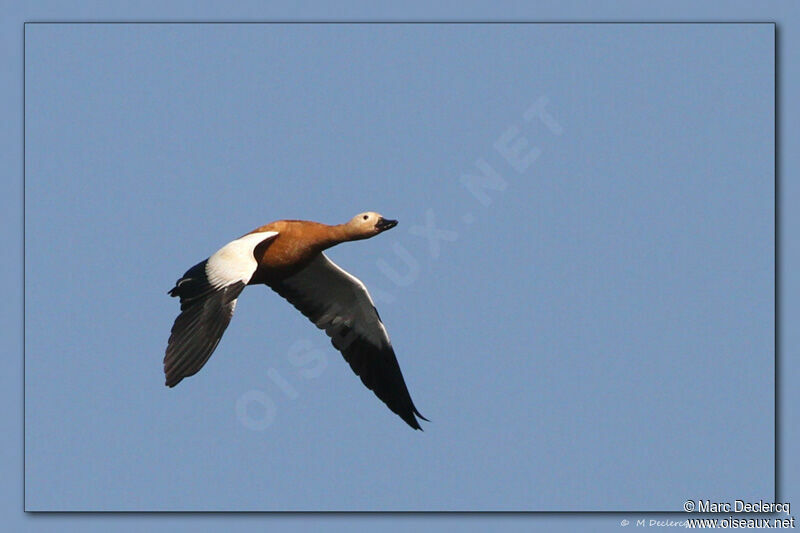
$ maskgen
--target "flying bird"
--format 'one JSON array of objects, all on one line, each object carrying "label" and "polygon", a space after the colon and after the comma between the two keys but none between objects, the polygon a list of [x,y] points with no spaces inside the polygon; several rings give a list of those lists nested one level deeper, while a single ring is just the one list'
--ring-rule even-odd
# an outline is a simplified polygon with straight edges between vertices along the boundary
[{"label": "flying bird", "polygon": [[365,385],[395,413],[414,429],[421,429],[418,418],[428,421],[418,411],[411,398],[388,335],[366,287],[361,281],[338,266],[325,255],[324,250],[340,243],[371,238],[396,226],[398,221],[386,219],[376,212],[366,212],[357,215],[345,224],[331,225],[299,220],[279,220],[260,227],[224,246],[208,258],[189,269],[167,294],[180,299],[180,312],[172,327],[164,360],[164,369],[167,387],[174,387],[184,379],[197,373],[210,358],[232,318],[238,297],[246,286],[264,284],[284,298],[330,337],[332,343]]}]

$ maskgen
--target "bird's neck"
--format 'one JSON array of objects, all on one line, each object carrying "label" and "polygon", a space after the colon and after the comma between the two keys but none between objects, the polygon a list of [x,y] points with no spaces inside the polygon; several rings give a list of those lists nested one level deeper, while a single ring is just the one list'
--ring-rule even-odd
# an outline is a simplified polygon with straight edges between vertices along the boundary
[{"label": "bird's neck", "polygon": [[346,242],[360,239],[362,237],[355,233],[349,225],[345,224],[338,224],[340,225],[326,226],[326,231],[323,240],[323,245],[325,249],[329,248],[343,242]]}]

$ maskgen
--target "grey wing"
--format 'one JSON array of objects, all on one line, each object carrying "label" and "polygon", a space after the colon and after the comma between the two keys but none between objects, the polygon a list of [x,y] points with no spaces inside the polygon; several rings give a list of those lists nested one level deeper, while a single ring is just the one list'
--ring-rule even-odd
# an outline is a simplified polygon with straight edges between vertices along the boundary
[{"label": "grey wing", "polygon": [[259,244],[275,238],[279,234],[272,230],[247,234],[227,244],[207,259],[189,269],[169,292],[171,296],[180,298],[181,312],[174,322],[163,362],[167,386],[173,387],[186,377],[196,374],[206,363],[218,344],[232,317],[238,297],[256,270],[257,262],[254,256],[254,249]]},{"label": "grey wing", "polygon": [[179,296],[181,301],[181,312],[173,324],[164,359],[164,369],[167,386],[173,387],[186,377],[196,374],[208,360],[217,346],[233,315],[237,298],[244,288],[246,283],[240,281],[218,288],[213,287],[208,281],[205,272],[206,260],[189,270],[170,292],[171,296]]},{"label": "grey wing", "polygon": [[387,332],[366,288],[362,282],[333,263],[325,254],[322,253],[301,271],[280,281],[268,283],[272,289],[291,303],[329,336],[334,347],[339,350],[352,369],[365,385],[394,412],[414,429],[421,429],[417,417],[426,420],[418,411],[411,398]]}]

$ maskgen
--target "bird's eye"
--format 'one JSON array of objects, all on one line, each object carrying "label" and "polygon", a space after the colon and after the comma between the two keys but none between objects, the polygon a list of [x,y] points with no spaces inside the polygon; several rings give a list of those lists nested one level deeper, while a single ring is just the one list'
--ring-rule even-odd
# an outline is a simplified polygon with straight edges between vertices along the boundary
[{"label": "bird's eye", "polygon": [[363,218],[365,220],[367,220],[369,218],[368,215],[364,215]]}]

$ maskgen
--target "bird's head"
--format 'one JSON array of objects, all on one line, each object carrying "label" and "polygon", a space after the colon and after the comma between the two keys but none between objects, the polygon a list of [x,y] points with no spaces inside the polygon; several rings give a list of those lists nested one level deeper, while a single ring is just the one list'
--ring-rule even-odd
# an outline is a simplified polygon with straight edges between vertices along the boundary
[{"label": "bird's head", "polygon": [[371,237],[390,229],[397,225],[399,221],[387,219],[375,212],[365,212],[357,215],[350,220],[346,225],[354,239],[363,239]]}]

